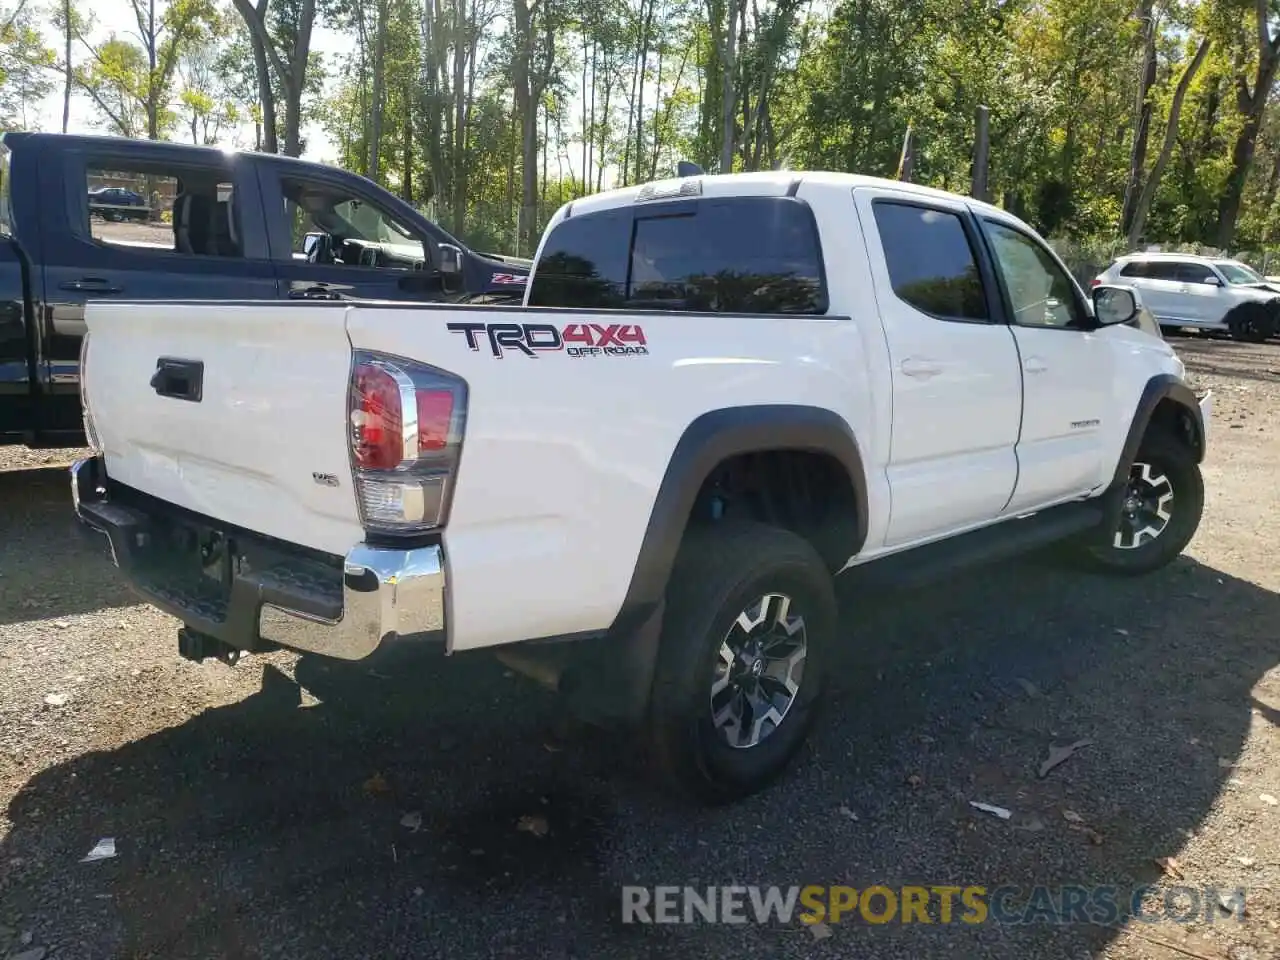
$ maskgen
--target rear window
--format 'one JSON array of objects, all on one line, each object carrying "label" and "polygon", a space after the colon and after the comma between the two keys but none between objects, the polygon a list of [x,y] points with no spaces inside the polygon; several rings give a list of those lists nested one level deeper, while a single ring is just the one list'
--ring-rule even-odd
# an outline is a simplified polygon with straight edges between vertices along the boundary
[{"label": "rear window", "polygon": [[590,308],[645,308],[698,312],[822,314],[828,306],[816,225],[808,205],[794,198],[752,197],[658,202],[571,217],[553,228],[538,262],[529,300],[530,305]]}]

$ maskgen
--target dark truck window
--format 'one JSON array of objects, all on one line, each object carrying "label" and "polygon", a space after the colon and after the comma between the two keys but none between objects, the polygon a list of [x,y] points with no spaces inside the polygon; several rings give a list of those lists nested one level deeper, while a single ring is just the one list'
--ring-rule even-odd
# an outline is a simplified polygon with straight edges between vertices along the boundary
[{"label": "dark truck window", "polygon": [[86,185],[88,220],[86,232],[97,242],[143,252],[150,250],[199,256],[238,257],[242,255],[233,189],[221,171],[184,168],[180,171],[158,168],[134,169],[105,163],[86,167]]},{"label": "dark truck window", "polygon": [[12,217],[10,171],[10,160],[11,150],[0,141],[0,236],[12,237]]},{"label": "dark truck window", "polygon": [[380,207],[337,187],[285,177],[282,181],[285,209],[291,235],[291,255],[294,260],[338,266],[374,267],[397,270],[422,270],[429,261],[423,238]]},{"label": "dark truck window", "polygon": [[572,216],[554,228],[537,263],[530,305],[596,308],[648,308],[695,312],[822,314],[828,308],[820,252],[812,211],[803,202],[789,198],[753,197],[671,202],[665,209],[658,203]]},{"label": "dark truck window", "polygon": [[989,312],[975,256],[960,217],[953,213],[919,205],[876,200],[873,209],[891,283],[895,296],[918,310],[943,320],[984,321],[989,319]]}]

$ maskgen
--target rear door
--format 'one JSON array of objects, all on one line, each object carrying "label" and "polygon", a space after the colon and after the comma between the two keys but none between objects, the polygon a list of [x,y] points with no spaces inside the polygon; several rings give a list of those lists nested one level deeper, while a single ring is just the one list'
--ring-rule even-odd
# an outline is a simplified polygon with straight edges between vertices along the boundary
[{"label": "rear door", "polygon": [[1132,276],[1122,272],[1123,282],[1132,282],[1139,290],[1145,304],[1160,321],[1180,321],[1186,319],[1182,291],[1183,282],[1179,276],[1178,263],[1171,260],[1153,259],[1144,261],[1137,261],[1130,267],[1142,270],[1138,276]]},{"label": "rear door", "polygon": [[327,300],[364,299],[426,301],[445,299],[446,293],[439,270],[438,244],[448,238],[430,235],[410,208],[351,175],[295,163],[258,160],[273,261],[281,298]]},{"label": "rear door", "polygon": [[1222,319],[1226,311],[1223,279],[1207,263],[1192,261],[1184,261],[1177,264],[1178,278],[1181,282],[1179,293],[1179,306],[1182,319],[1204,324],[1216,322]]},{"label": "rear door", "polygon": [[[86,303],[102,299],[144,300],[180,297],[186,300],[275,299],[276,282],[266,249],[256,181],[246,170],[243,157],[214,150],[135,144],[122,140],[118,145],[108,142],[92,152],[68,151],[60,155],[60,169],[51,172],[52,190],[47,190],[49,216],[45,220],[43,293],[46,309],[40,323],[42,377],[48,384],[51,416],[68,422],[46,424],[50,429],[79,427],[78,366]],[[126,217],[122,210],[91,209],[89,190],[96,186],[123,187],[142,197],[147,205]]]},{"label": "rear door", "polygon": [[878,188],[857,188],[854,193],[892,366],[892,435],[888,474],[892,505],[885,545],[891,547],[941,535],[997,518],[1012,494],[1017,477],[1016,446],[1022,409],[1022,380],[1015,340],[1003,320],[996,287],[971,216],[964,202],[930,198]]}]

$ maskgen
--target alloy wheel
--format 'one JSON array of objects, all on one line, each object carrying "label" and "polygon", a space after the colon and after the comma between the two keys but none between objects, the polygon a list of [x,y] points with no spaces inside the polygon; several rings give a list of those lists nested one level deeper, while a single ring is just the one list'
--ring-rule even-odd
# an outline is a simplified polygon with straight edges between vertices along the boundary
[{"label": "alloy wheel", "polygon": [[727,632],[719,648],[710,695],[711,714],[714,727],[729,746],[740,750],[756,746],[779,727],[794,704],[802,681],[807,651],[807,634],[803,616],[795,612],[792,597],[771,592],[760,597],[740,613]]},{"label": "alloy wheel", "polygon": [[1174,503],[1174,489],[1166,473],[1152,464],[1137,462],[1132,465],[1123,501],[1120,523],[1113,540],[1115,548],[1129,550],[1139,548],[1159,537],[1170,524]]}]

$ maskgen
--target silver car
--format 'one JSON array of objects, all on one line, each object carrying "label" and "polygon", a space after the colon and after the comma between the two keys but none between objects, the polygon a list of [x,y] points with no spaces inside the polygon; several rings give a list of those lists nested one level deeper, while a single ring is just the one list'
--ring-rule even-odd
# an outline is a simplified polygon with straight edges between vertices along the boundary
[{"label": "silver car", "polygon": [[1233,338],[1260,343],[1280,330],[1280,285],[1273,284],[1247,265],[1235,260],[1176,254],[1143,253],[1121,257],[1096,278],[1094,283],[1116,283],[1133,286],[1162,327],[1188,327],[1229,331]]}]

